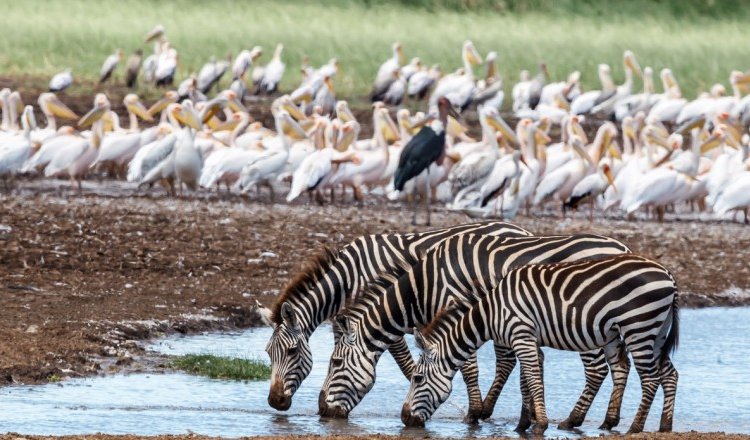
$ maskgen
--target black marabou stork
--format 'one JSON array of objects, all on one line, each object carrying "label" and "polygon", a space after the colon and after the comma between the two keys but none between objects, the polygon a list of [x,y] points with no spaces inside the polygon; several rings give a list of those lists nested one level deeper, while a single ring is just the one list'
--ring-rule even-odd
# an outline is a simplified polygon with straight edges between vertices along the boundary
[{"label": "black marabou stork", "polygon": [[[445,144],[447,121],[448,114],[458,119],[457,113],[447,98],[441,97],[438,101],[438,114],[436,120],[433,114],[418,124],[423,126],[419,132],[411,139],[403,149],[400,156],[398,167],[394,175],[394,186],[396,190],[402,191],[406,183],[426,171],[429,178],[429,166],[434,162],[441,165],[446,153]],[[426,178],[426,190],[423,197],[427,217],[426,225],[430,225],[430,180]],[[412,224],[416,224],[416,197],[415,202]]]}]

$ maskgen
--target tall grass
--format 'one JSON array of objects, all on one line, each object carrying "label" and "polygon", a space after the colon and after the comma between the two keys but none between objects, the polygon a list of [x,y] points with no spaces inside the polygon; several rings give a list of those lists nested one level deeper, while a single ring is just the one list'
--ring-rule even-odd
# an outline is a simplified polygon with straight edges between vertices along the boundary
[{"label": "tall grass", "polygon": [[[141,47],[150,52],[151,48],[143,43],[143,35],[158,22],[165,25],[169,38],[180,53],[180,78],[198,70],[211,55],[221,57],[258,44],[266,49],[261,62],[267,62],[276,42],[284,42],[287,73],[281,89],[289,89],[298,83],[300,60],[306,53],[317,66],[336,56],[342,69],[335,81],[339,96],[366,95],[377,67],[389,56],[392,41],[402,41],[407,57],[418,56],[427,64],[438,63],[448,71],[460,67],[460,46],[465,39],[472,39],[481,52],[498,51],[499,66],[508,90],[522,68],[534,71],[538,61],[546,61],[553,78],[563,79],[571,70],[581,70],[584,87],[597,87],[596,64],[604,62],[611,64],[617,80],[622,80],[621,56],[624,49],[633,49],[642,66],[651,65],[657,73],[662,67],[672,67],[687,96],[693,96],[716,82],[726,83],[730,70],[750,68],[750,46],[745,44],[747,28],[747,2],[735,2],[733,9],[723,0],[658,1],[524,0],[408,0],[405,6],[389,0],[374,0],[314,2],[255,0],[251,2],[184,0],[158,2],[145,0],[114,1],[110,0],[28,0],[20,2],[3,1],[0,28],[6,30],[0,40],[0,74],[48,76],[70,66],[77,78],[95,79],[103,59],[118,46],[129,52]],[[685,13],[673,13],[681,3]]]}]

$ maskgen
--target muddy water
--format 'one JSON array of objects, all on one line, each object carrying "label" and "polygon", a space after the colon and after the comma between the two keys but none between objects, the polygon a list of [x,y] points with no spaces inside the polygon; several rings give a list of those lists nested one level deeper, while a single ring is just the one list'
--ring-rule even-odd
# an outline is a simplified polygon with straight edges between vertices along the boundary
[{"label": "muddy water", "polygon": [[[0,390],[0,431],[34,434],[133,433],[142,435],[192,432],[209,435],[232,436],[263,434],[357,434],[378,433],[460,437],[467,436],[514,435],[512,430],[519,410],[518,368],[514,373],[498,404],[494,418],[476,427],[468,427],[461,422],[467,403],[460,375],[456,377],[453,396],[438,411],[425,429],[404,430],[398,415],[408,384],[388,354],[384,355],[378,367],[378,379],[372,391],[352,413],[348,421],[321,421],[316,415],[317,397],[332,346],[331,328],[324,326],[313,336],[311,343],[315,357],[314,371],[296,395],[292,408],[286,413],[276,412],[266,405],[268,382],[245,383],[206,379],[177,373],[119,375],[67,381],[61,384],[9,387]],[[674,361],[680,373],[675,422],[675,430],[721,431],[750,433],[750,385],[746,373],[750,358],[750,308],[683,310],[681,344]],[[166,354],[206,353],[266,359],[263,349],[271,331],[267,329],[257,329],[235,334],[211,334],[163,340],[152,347]],[[551,420],[562,420],[573,406],[583,383],[582,367],[576,354],[546,349],[546,399]],[[597,426],[603,419],[610,386],[606,382],[581,431],[574,433],[548,429],[548,436],[598,435]],[[634,415],[640,394],[637,376],[632,371],[623,409],[621,429],[625,430]],[[480,352],[480,368],[490,373],[493,363],[491,347],[487,344]],[[662,399],[659,393],[646,429],[656,430]],[[483,386],[489,385],[490,375],[482,374]]]}]

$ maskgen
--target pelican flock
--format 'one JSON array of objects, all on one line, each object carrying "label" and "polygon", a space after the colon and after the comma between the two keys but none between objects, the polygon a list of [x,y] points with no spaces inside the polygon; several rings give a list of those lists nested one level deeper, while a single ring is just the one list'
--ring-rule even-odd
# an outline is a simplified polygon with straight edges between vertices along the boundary
[{"label": "pelican flock", "polygon": [[[666,66],[657,72],[650,66],[641,67],[632,51],[624,51],[621,66],[598,65],[600,89],[583,90],[580,70],[558,79],[551,78],[543,62],[535,75],[523,70],[506,101],[500,72],[502,55],[491,51],[483,58],[470,40],[457,49],[456,67],[425,64],[421,57],[404,58],[405,47],[397,41],[376,73],[372,89],[372,120],[359,120],[346,101],[336,98],[335,81],[340,65],[336,58],[317,68],[303,59],[301,84],[285,93],[278,92],[286,69],[283,44],[278,44],[269,60],[262,65],[263,47],[242,48],[235,57],[212,58],[198,71],[177,83],[179,55],[162,26],[156,26],[143,39],[154,48],[148,54],[140,48],[128,57],[117,48],[104,61],[99,73],[99,83],[123,81],[131,89],[140,81],[167,88],[162,99],[148,107],[132,92],[122,99],[128,122],[122,126],[106,94],[98,93],[88,114],[79,117],[58,95],[74,83],[70,68],[54,76],[37,101],[43,124],[38,124],[32,106],[24,104],[18,91],[0,90],[0,174],[7,192],[32,176],[68,178],[80,192],[83,180],[96,175],[136,182],[139,190],[159,183],[169,195],[214,190],[254,197],[265,187],[272,196],[287,187],[286,202],[308,199],[320,203],[351,198],[358,204],[369,198],[440,200],[448,207],[476,217],[515,217],[520,212],[565,214],[585,205],[592,220],[595,210],[630,217],[652,215],[662,221],[666,212],[693,210],[710,211],[720,218],[733,218],[740,212],[747,223],[750,201],[750,95],[746,95],[750,74],[739,70],[728,73],[729,92],[718,83],[692,100],[685,97],[674,74]],[[270,95],[273,127],[265,127],[250,116],[247,105],[254,95]],[[424,113],[396,107],[407,101],[420,101],[429,96]],[[624,82],[616,85],[612,71],[623,72]],[[466,120],[478,118],[478,127],[470,127]]]}]

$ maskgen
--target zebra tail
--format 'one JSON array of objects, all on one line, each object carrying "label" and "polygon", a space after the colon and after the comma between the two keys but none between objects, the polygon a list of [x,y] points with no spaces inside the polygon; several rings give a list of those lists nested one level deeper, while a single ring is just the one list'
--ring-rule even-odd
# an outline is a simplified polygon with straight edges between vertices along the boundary
[{"label": "zebra tail", "polygon": [[675,292],[671,311],[672,319],[671,326],[664,345],[662,346],[661,355],[661,359],[665,359],[669,355],[673,353],[677,348],[679,343],[679,303],[678,305],[679,298],[677,292]]}]

